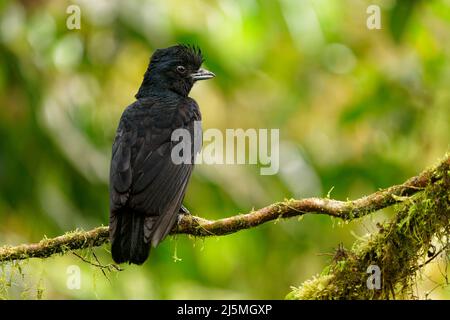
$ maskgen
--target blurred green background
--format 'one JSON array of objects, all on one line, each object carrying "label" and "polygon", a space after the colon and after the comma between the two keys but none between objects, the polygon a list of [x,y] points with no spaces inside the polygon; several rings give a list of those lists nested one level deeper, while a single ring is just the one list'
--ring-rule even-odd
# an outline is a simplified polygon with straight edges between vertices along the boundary
[{"label": "blurred green background", "polygon": [[[218,75],[214,80],[197,84],[190,95],[198,101],[203,112],[203,128],[280,128],[280,173],[273,176],[261,176],[257,165],[199,165],[194,172],[184,203],[193,214],[212,219],[243,213],[290,197],[330,196],[342,200],[356,198],[388,186],[399,183],[437,161],[449,149],[450,125],[450,0],[418,1],[305,0],[185,1],[120,1],[2,0],[0,4],[0,245],[34,242],[78,228],[89,229],[108,222],[108,173],[112,142],[121,112],[133,101],[151,54],[155,49],[179,43],[198,44],[206,57],[205,66]],[[322,270],[339,244],[350,247],[354,241],[375,229],[375,222],[389,218],[391,211],[385,210],[359,221],[345,224],[325,216],[306,216],[301,220],[280,221],[228,236],[202,240],[184,236],[170,237],[157,248],[143,267],[123,266],[124,271],[111,273],[108,281],[100,271],[71,254],[22,262],[14,267],[5,263],[0,270],[0,296],[4,298],[91,299],[131,298],[148,299],[192,298],[197,299],[283,298],[289,291]],[[429,264],[417,287],[419,297],[450,298],[450,289],[439,285],[447,272],[442,263]],[[368,30],[366,9],[371,3],[381,7],[381,30]],[[67,7],[75,3],[81,10],[81,30],[70,30],[66,27]],[[82,279],[79,291],[67,288],[68,268],[73,265],[80,266]],[[106,246],[94,250],[103,264],[112,263]],[[79,253],[91,259],[92,255],[86,251]]]}]

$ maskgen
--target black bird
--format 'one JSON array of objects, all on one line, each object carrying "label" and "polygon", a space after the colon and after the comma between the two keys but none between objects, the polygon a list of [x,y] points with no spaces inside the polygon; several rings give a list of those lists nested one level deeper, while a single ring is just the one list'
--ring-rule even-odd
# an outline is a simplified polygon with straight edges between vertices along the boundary
[{"label": "black bird", "polygon": [[117,263],[127,262],[141,265],[148,257],[151,246],[155,247],[166,237],[176,222],[179,212],[183,210],[182,203],[188,182],[192,172],[196,152],[192,152],[191,160],[180,164],[171,158],[172,148],[178,143],[171,138],[173,131],[180,128],[187,129],[194,138],[194,122],[202,120],[197,102],[187,96],[196,81],[213,78],[213,73],[200,68],[203,60],[200,48],[183,45],[177,45],[168,48],[156,50],[153,54],[136,97],[136,101],[126,108],[120,120],[112,150],[112,158],[110,170],[110,236],[113,261]]}]

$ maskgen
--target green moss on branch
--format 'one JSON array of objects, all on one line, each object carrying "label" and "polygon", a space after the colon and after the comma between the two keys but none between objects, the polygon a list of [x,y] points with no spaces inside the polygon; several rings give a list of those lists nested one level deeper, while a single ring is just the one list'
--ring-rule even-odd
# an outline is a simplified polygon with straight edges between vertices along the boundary
[{"label": "green moss on branch", "polygon": [[[298,288],[294,288],[287,298],[292,299],[373,299],[406,298],[414,297],[413,286],[417,273],[423,265],[420,261],[426,259],[428,255],[436,250],[436,246],[443,248],[448,248],[450,229],[450,164],[448,158],[431,174],[428,184],[424,190],[411,197],[401,199],[402,203],[395,207],[396,215],[392,220],[380,225],[378,233],[373,235],[366,241],[356,243],[353,249],[349,251],[339,248],[332,264],[325,269],[322,274],[306,282]],[[367,270],[370,265],[377,265],[381,271],[381,286],[379,290],[368,289],[367,284],[368,275]],[[436,240],[441,243],[432,243]]]},{"label": "green moss on branch", "polygon": [[[374,236],[366,243],[361,244],[349,252],[341,249],[332,265],[320,276],[306,283],[292,292],[288,297],[304,299],[357,298],[378,298],[389,297],[389,292],[406,291],[396,288],[400,285],[406,288],[417,267],[417,261],[430,246],[432,236],[448,234],[448,201],[450,156],[446,155],[438,166],[425,171],[402,184],[385,189],[353,201],[343,201],[315,198],[279,202],[251,212],[213,221],[189,215],[183,215],[170,234],[187,234],[201,237],[226,235],[258,226],[269,221],[300,216],[309,213],[324,214],[345,220],[355,219],[389,206],[400,203],[395,220],[384,225],[378,234]],[[46,258],[56,254],[64,254],[69,251],[100,246],[108,242],[109,232],[107,227],[99,227],[89,231],[74,231],[55,238],[42,240],[39,243],[0,247],[0,263],[31,258]],[[383,270],[383,288],[379,293],[365,289],[366,269],[369,264],[378,264]]]}]

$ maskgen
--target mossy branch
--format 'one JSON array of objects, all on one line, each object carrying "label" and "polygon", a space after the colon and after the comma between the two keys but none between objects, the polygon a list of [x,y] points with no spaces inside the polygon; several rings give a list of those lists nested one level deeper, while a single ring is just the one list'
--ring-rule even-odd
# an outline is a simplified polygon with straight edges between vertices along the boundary
[{"label": "mossy branch", "polygon": [[[425,189],[411,197],[405,198],[395,209],[396,215],[390,220],[379,226],[379,231],[366,239],[356,242],[351,250],[346,250],[342,247],[337,250],[331,265],[327,266],[321,274],[294,289],[286,298],[293,299],[376,299],[417,298],[417,294],[414,290],[414,284],[419,270],[434,258],[443,253],[447,257],[450,240],[450,163],[448,155],[441,164],[433,170]],[[368,266],[377,266],[380,271],[380,288],[369,288],[367,281],[370,275]]]},{"label": "mossy branch", "polygon": [[[187,234],[201,237],[226,235],[258,226],[269,221],[300,216],[308,213],[323,214],[346,220],[352,220],[403,201],[411,196],[440,181],[436,174],[444,172],[450,167],[450,157],[448,154],[437,167],[425,171],[402,184],[390,187],[353,201],[341,201],[325,198],[311,198],[299,200],[288,200],[270,205],[266,207],[251,212],[213,221],[190,215],[181,215],[178,223],[171,232],[171,234]],[[56,254],[63,254],[68,251],[100,246],[109,241],[108,227],[102,226],[89,231],[74,231],[55,238],[42,240],[38,243],[15,246],[6,246],[0,247],[0,262],[32,258],[46,258]]]}]

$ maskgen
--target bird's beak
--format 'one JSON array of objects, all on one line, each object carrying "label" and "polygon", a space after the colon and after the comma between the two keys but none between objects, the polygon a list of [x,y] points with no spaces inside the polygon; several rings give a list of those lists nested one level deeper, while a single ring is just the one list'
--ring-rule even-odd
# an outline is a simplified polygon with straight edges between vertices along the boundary
[{"label": "bird's beak", "polygon": [[200,69],[196,72],[191,74],[191,78],[192,77],[194,81],[201,80],[206,80],[215,77],[215,74],[205,69]]}]

